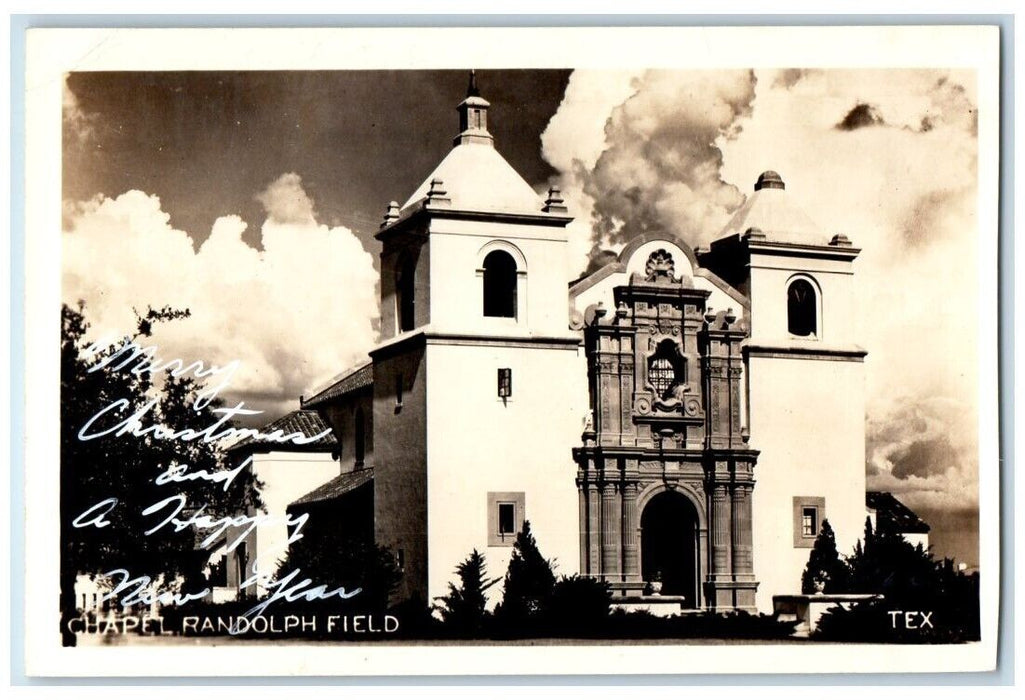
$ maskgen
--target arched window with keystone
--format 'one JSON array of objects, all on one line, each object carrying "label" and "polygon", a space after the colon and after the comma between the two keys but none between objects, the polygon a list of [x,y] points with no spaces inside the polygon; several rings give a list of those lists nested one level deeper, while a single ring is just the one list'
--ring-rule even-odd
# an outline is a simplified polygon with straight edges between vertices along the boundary
[{"label": "arched window with keystone", "polygon": [[810,280],[802,277],[798,277],[791,281],[787,289],[787,308],[788,330],[791,335],[797,337],[816,338],[820,335],[819,322],[819,302],[817,290]]}]

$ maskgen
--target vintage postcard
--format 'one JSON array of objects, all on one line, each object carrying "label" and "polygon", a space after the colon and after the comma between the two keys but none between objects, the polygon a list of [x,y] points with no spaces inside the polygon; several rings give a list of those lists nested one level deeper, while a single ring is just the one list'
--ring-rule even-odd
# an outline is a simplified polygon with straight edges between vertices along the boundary
[{"label": "vintage postcard", "polygon": [[30,30],[27,67],[27,232],[26,656],[29,675],[349,675],[968,671],[994,668],[999,604],[996,297],[999,30],[994,27],[233,30]]}]

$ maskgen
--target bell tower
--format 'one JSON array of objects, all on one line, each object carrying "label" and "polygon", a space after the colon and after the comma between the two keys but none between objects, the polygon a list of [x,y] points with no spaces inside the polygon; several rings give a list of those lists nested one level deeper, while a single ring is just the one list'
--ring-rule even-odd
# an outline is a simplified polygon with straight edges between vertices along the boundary
[{"label": "bell tower", "polygon": [[492,571],[505,570],[516,534],[526,520],[548,556],[572,563],[578,554],[573,460],[568,447],[578,439],[587,400],[579,333],[570,331],[566,281],[567,225],[572,220],[556,188],[541,196],[502,157],[489,130],[491,104],[482,97],[476,74],[471,72],[466,96],[458,106],[458,132],[449,153],[403,204],[390,203],[377,238],[381,241],[382,344],[373,351],[375,399],[375,499],[377,542],[403,552],[405,570],[400,593],[429,601],[445,593],[454,569],[474,548],[485,554]]},{"label": "bell tower", "polygon": [[759,450],[760,487],[755,491],[753,516],[758,523],[781,523],[776,529],[755,528],[753,545],[758,555],[757,575],[765,587],[759,598],[759,609],[772,609],[771,592],[800,590],[801,574],[824,520],[829,520],[841,551],[852,551],[865,521],[865,429],[864,350],[859,343],[855,262],[860,252],[846,235],[831,231],[814,221],[800,208],[779,172],[765,171],[756,180],[752,193],[700,260],[750,299],[750,332],[741,349],[745,368],[751,445]]}]

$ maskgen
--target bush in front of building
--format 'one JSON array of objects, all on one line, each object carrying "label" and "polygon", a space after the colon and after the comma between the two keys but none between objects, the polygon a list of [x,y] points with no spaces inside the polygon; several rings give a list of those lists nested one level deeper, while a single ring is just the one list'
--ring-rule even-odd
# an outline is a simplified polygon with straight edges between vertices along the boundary
[{"label": "bush in front of building", "polygon": [[543,557],[531,532],[529,521],[525,521],[515,541],[512,555],[504,581],[503,599],[497,606],[494,614],[497,628],[501,633],[515,635],[536,633],[542,625],[543,618],[549,607],[556,580],[551,562]]},{"label": "bush in front of building", "polygon": [[828,520],[823,520],[822,527],[814,543],[807,565],[802,574],[802,594],[815,593],[820,591],[826,593],[837,593],[849,591],[850,569],[840,556],[836,544],[835,534]]},{"label": "bush in front of building", "polygon": [[558,636],[600,637],[606,634],[611,607],[612,597],[611,587],[607,582],[584,576],[574,575],[560,577],[553,586],[551,597],[546,606],[544,620],[549,633]]},{"label": "bush in front of building", "polygon": [[394,556],[389,549],[357,537],[349,537],[333,528],[309,529],[302,538],[291,544],[285,557],[279,562],[275,579],[280,580],[297,569],[302,577],[308,577],[330,589],[342,587],[349,591],[361,590],[352,600],[364,608],[382,610],[387,609],[390,596],[402,578]]},{"label": "bush in front of building", "polygon": [[467,559],[460,563],[456,570],[461,584],[449,583],[449,593],[440,599],[441,605],[437,606],[446,629],[454,635],[471,637],[481,635],[490,623],[491,614],[486,608],[486,591],[501,580],[501,578],[488,578],[485,557],[474,549]]},{"label": "bush in front of building", "polygon": [[867,519],[864,542],[859,541],[852,556],[847,559],[850,585],[847,592],[878,594],[882,599],[853,605],[848,611],[835,606],[822,615],[813,638],[831,641],[867,642],[948,643],[972,641],[980,639],[979,606],[979,579],[977,573],[969,574],[958,571],[950,559],[937,561],[928,550],[919,545],[912,545],[898,533],[884,526],[874,530]]}]

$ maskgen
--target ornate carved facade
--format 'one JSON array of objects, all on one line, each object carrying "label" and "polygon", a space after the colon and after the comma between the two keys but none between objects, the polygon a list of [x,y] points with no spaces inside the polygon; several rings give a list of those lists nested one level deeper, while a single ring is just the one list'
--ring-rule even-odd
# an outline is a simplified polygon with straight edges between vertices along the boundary
[{"label": "ornate carved facade", "polygon": [[672,254],[661,248],[649,256],[645,270],[614,290],[616,309],[611,316],[600,306],[591,311],[585,333],[593,420],[583,434],[583,446],[575,449],[581,532],[581,573],[606,579],[620,597],[655,592],[678,597],[685,608],[754,610],[756,588],[752,552],[752,493],[757,452],[749,448],[741,427],[743,362],[740,345],[749,333],[731,310],[714,311],[705,307],[709,291],[695,288],[689,276],[677,277]]}]

